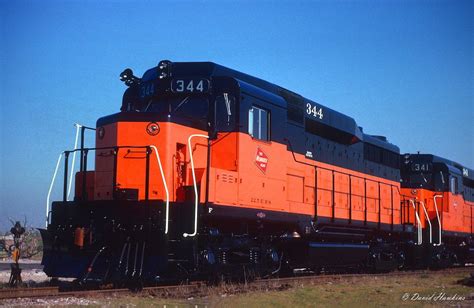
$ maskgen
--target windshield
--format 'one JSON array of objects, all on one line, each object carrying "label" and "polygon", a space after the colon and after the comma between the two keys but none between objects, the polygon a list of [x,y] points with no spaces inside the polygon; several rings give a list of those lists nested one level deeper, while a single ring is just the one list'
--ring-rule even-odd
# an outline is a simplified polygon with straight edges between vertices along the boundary
[{"label": "windshield", "polygon": [[153,112],[175,116],[201,122],[203,121],[206,122],[208,117],[208,99],[204,97],[186,96],[182,96],[178,97],[172,97],[158,98],[151,101],[148,105],[142,112]]},{"label": "windshield", "polygon": [[418,184],[422,186],[425,186],[431,183],[431,179],[432,177],[431,173],[411,173],[409,179],[410,183],[414,184]]}]

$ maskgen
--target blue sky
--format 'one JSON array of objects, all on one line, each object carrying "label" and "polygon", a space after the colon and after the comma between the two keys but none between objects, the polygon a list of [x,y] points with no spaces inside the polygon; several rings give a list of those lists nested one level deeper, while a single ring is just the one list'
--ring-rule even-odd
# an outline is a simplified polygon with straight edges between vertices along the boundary
[{"label": "blue sky", "polygon": [[434,153],[474,168],[474,128],[473,1],[165,1],[14,1],[0,0],[0,113],[0,229],[9,225],[7,217],[21,219],[25,214],[31,225],[43,225],[46,194],[57,157],[62,150],[73,147],[75,122],[94,126],[96,118],[119,111],[124,86],[118,79],[119,73],[128,66],[139,75],[163,59],[175,61],[213,61],[278,84],[318,102],[355,118],[367,133],[385,135],[404,152]]}]

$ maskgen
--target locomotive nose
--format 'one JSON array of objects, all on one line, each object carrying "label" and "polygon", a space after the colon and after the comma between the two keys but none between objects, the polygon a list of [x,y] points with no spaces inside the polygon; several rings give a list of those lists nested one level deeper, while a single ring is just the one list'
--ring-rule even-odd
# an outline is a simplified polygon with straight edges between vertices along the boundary
[{"label": "locomotive nose", "polygon": [[[157,116],[153,114],[122,112],[99,120],[97,132],[96,146],[98,149],[96,153],[95,199],[108,200],[117,198],[121,200],[165,200],[166,196],[163,184],[167,180],[165,175],[169,173],[169,170],[163,170],[162,166],[169,166],[167,150],[167,135],[166,123],[155,120]],[[161,167],[160,156],[164,161]]]}]

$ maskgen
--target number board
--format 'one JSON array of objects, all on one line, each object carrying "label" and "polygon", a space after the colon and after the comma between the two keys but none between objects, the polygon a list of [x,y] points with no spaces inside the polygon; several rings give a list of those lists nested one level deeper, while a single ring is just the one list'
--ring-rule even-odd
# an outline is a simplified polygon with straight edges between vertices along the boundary
[{"label": "number board", "polygon": [[429,163],[415,163],[411,165],[411,170],[415,172],[430,172],[432,168],[432,165]]},{"label": "number board", "polygon": [[319,107],[310,103],[306,103],[306,114],[314,118],[318,118],[318,119],[322,120],[324,116],[323,109],[322,107]]},{"label": "number board", "polygon": [[171,88],[172,92],[177,93],[207,93],[209,90],[209,80],[205,79],[201,79],[197,78],[199,79],[173,79],[171,82]]},{"label": "number board", "polygon": [[153,96],[155,93],[155,84],[152,82],[148,82],[140,84],[140,88],[139,90],[141,99],[142,98]]},{"label": "number board", "polygon": [[462,168],[463,174],[463,176],[468,177],[469,175],[469,170],[466,168]]}]

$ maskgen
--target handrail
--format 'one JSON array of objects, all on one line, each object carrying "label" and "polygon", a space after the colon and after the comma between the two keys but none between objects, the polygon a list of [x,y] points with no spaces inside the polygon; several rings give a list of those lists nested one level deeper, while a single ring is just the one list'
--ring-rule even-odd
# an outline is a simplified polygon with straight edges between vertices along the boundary
[{"label": "handrail", "polygon": [[436,198],[443,198],[443,196],[441,195],[436,195],[433,197],[436,213],[437,217],[439,226],[439,240],[438,244],[433,244],[436,246],[440,246],[442,243],[442,226],[441,222],[437,205]]},{"label": "handrail", "polygon": [[188,147],[190,158],[192,175],[193,179],[193,183],[195,196],[195,207],[194,228],[194,232],[190,234],[186,233],[183,233],[183,237],[192,237],[196,236],[197,232],[198,209],[198,196],[196,180],[195,173],[194,163],[193,159],[191,143],[191,139],[195,137],[200,137],[204,138],[209,139],[209,136],[200,134],[194,134],[189,136],[188,141]]},{"label": "handrail", "polygon": [[111,150],[119,148],[120,149],[145,149],[149,146],[146,145],[144,146],[114,146],[102,147],[90,148],[86,148],[80,149],[82,148],[77,149],[64,151],[64,153],[72,153],[80,151],[88,151],[107,150]]},{"label": "handrail", "polygon": [[416,207],[414,201],[411,199],[409,199],[409,201],[412,205],[414,209],[415,216],[417,221],[417,234],[418,238],[417,241],[417,245],[421,245],[422,243],[422,234],[421,225],[422,227],[421,221],[418,214],[416,210]]},{"label": "handrail", "polygon": [[83,160],[85,159],[84,154],[87,154],[82,151],[84,149],[85,137],[85,133],[86,129],[92,130],[96,131],[96,128],[89,127],[82,125],[81,126],[81,142],[80,147],[81,151],[80,162],[80,171],[86,171],[84,167],[85,164],[86,166],[86,162]]},{"label": "handrail", "polygon": [[59,155],[56,166],[51,183],[49,189],[47,196],[46,205],[46,227],[48,226],[49,218],[49,205],[51,193],[54,185],[55,180],[57,173],[62,157],[64,154],[64,152]]},{"label": "handrail", "polygon": [[[75,160],[76,156],[76,152],[74,152],[73,155],[71,167],[71,174],[70,174],[68,190],[67,195],[67,199],[69,202],[69,197],[71,192],[72,186],[72,181],[74,172]],[[82,126],[81,124],[76,123],[74,124],[76,127],[76,134],[75,138],[74,149],[77,149],[77,145],[79,137],[79,131]]]},{"label": "handrail", "polygon": [[[118,146],[94,148],[84,148],[80,149],[76,148],[72,150],[62,152],[59,156],[57,162],[53,176],[49,189],[46,202],[46,228],[49,222],[50,206],[49,208],[51,194],[52,192],[57,174],[63,155],[67,155],[81,151],[93,151],[111,149],[124,148],[135,149],[139,148],[144,149],[150,148],[154,150],[157,160],[165,190],[166,196],[166,207],[165,234],[167,234],[169,230],[169,192],[164,173],[158,150],[153,144],[148,146]],[[80,126],[78,123],[78,127],[84,127]],[[70,186],[72,186],[70,181]],[[73,174],[73,171],[70,173]]]},{"label": "handrail", "polygon": [[425,205],[423,201],[419,201],[423,208],[425,215],[427,221],[429,225],[429,231],[430,233],[429,232],[430,245],[432,242],[432,226],[429,218],[428,213],[426,209]]},{"label": "handrail", "polygon": [[165,190],[166,196],[165,225],[165,234],[168,234],[169,220],[169,193],[164,173],[159,154],[157,147],[153,145],[150,145],[150,148],[154,149],[155,155],[157,159],[161,175]]}]

